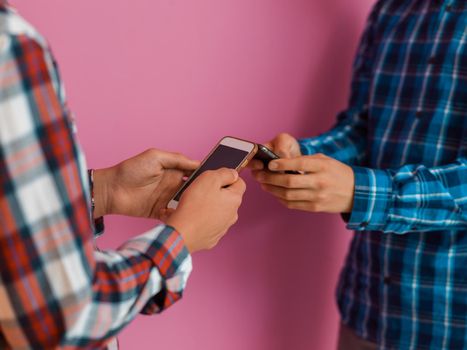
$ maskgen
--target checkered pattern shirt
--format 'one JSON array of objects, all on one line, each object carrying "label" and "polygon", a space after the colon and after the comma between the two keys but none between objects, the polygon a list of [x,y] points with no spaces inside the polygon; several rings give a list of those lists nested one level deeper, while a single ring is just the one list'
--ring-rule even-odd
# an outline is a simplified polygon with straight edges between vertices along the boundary
[{"label": "checkered pattern shirt", "polygon": [[180,235],[170,227],[161,225],[125,243],[116,251],[94,251],[90,212],[90,200],[87,175],[82,152],[78,145],[55,62],[45,40],[17,14],[0,0],[0,349],[103,349],[115,342],[115,335],[140,313],[151,314],[162,311],[180,298],[191,269],[191,258]]},{"label": "checkered pattern shirt", "polygon": [[342,320],[360,336],[375,343],[382,349],[467,349],[467,46],[467,0],[383,0],[376,3],[371,14],[355,61],[351,96],[348,108],[340,114],[334,128],[325,134],[300,141],[303,154],[321,152],[353,166],[355,177],[354,205],[347,226],[356,231],[340,279],[337,295]]}]

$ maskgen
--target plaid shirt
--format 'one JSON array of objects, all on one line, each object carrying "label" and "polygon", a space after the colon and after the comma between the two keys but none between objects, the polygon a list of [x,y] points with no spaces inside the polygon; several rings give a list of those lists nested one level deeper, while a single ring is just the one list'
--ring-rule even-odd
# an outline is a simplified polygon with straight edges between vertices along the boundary
[{"label": "plaid shirt", "polygon": [[356,57],[349,108],[340,114],[336,126],[326,134],[300,141],[303,154],[322,152],[353,166],[355,177],[354,207],[348,222],[348,228],[356,230],[340,280],[337,293],[342,320],[360,336],[377,344],[381,349],[467,349],[467,50],[466,46],[467,24],[467,0],[383,0],[377,2],[371,14]]},{"label": "plaid shirt", "polygon": [[116,251],[94,251],[91,225],[88,180],[82,153],[76,141],[57,68],[44,39],[12,10],[0,0],[0,349],[16,348],[21,349],[102,349],[115,340],[114,336],[139,313],[152,314],[165,309],[180,298],[191,269],[191,259],[180,235],[170,227],[161,225],[144,234],[129,241]]}]

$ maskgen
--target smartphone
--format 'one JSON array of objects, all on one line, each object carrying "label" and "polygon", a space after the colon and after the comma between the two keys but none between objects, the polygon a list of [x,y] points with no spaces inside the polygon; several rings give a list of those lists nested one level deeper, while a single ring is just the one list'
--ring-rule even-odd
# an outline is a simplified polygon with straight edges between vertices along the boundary
[{"label": "smartphone", "polygon": [[168,207],[173,209],[177,208],[180,198],[184,192],[199,175],[208,170],[216,170],[224,167],[239,171],[246,166],[256,153],[258,148],[257,144],[247,141],[232,137],[223,137],[203,161],[198,169],[193,172],[193,173],[180,188],[169,202]]},{"label": "smartphone", "polygon": [[[280,159],[280,157],[272,151],[265,146],[260,144],[257,144],[258,149],[254,159],[261,160],[266,170],[268,167],[269,162],[276,159]],[[302,174],[302,172],[296,171],[287,171],[284,173],[289,174]]]},{"label": "smartphone", "polygon": [[281,158],[279,156],[265,146],[260,144],[257,144],[258,148],[257,152],[254,158],[255,159],[260,160],[263,164],[265,168],[267,168],[270,161]]}]

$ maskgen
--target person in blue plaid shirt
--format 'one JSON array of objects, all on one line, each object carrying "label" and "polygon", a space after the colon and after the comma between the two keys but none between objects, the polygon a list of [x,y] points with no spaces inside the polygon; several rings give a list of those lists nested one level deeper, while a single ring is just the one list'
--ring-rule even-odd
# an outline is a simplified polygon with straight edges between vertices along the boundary
[{"label": "person in blue plaid shirt", "polygon": [[[337,124],[329,131],[319,136],[297,140],[290,135],[281,134],[267,144],[284,158],[270,163],[267,171],[258,163],[253,165],[255,177],[263,189],[279,199],[287,208],[316,212],[341,213],[347,222],[347,228],[355,231],[337,291],[338,304],[342,320],[339,349],[467,349],[467,53],[466,46],[467,24],[467,0],[381,0],[374,5],[355,60],[350,101],[347,109],[339,114]],[[300,170],[304,175],[285,174],[283,170]]]}]

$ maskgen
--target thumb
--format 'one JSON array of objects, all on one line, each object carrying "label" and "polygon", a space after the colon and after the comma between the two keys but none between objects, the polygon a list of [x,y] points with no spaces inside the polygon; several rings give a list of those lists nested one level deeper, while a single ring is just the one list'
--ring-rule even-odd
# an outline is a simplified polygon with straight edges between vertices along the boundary
[{"label": "thumb", "polygon": [[237,171],[233,169],[223,168],[211,172],[214,174],[220,186],[221,187],[225,187],[231,185],[237,181],[239,177],[239,175]]},{"label": "thumb", "polygon": [[273,148],[274,151],[279,157],[284,158],[289,158],[291,152],[290,152],[288,143],[283,140],[284,139],[278,138],[280,139],[275,140]]},{"label": "thumb", "polygon": [[239,176],[238,180],[225,189],[226,190],[230,191],[237,194],[241,196],[243,196],[246,191],[246,185],[245,181],[241,178]]},{"label": "thumb", "polygon": [[297,140],[292,136],[291,135],[286,133],[281,133],[283,134],[280,134],[273,140],[276,153],[281,157],[284,158],[292,158],[296,152],[295,149],[298,144],[297,145]]},{"label": "thumb", "polygon": [[163,168],[168,169],[190,170],[194,170],[199,167],[200,163],[201,162],[190,159],[182,154],[176,153],[165,152],[160,154],[159,159],[161,164]]}]

